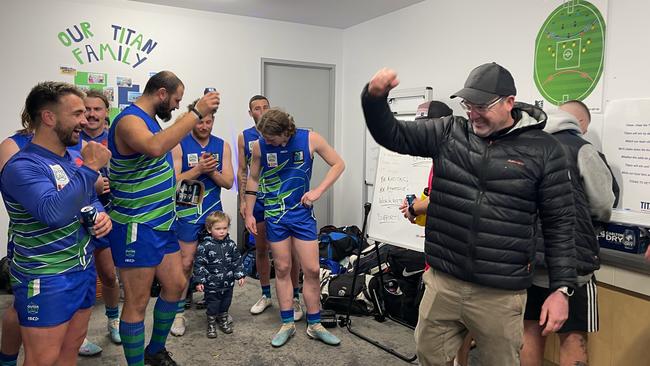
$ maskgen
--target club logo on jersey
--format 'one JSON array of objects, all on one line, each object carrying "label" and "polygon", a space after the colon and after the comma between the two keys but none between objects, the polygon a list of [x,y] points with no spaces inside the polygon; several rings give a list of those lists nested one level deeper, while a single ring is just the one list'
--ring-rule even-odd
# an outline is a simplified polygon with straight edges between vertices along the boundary
[{"label": "club logo on jersey", "polygon": [[267,166],[272,168],[278,166],[278,162],[277,153],[268,153],[266,154]]},{"label": "club logo on jersey", "polygon": [[296,164],[300,164],[304,163],[304,156],[303,151],[294,151],[293,154],[293,163]]},{"label": "club logo on jersey", "polygon": [[220,154],[218,153],[213,153],[212,156],[215,161],[216,161],[217,165],[220,163]]},{"label": "club logo on jersey", "polygon": [[57,191],[62,189],[69,183],[69,179],[63,168],[58,164],[53,164],[55,165],[50,165],[51,170],[52,169],[57,187]]},{"label": "club logo on jersey", "polygon": [[193,167],[197,165],[199,160],[198,155],[197,153],[191,153],[187,155],[187,163],[189,167]]},{"label": "club logo on jersey", "polygon": [[248,144],[249,153],[252,153],[253,147],[255,141],[253,140],[254,141],[249,141]]}]

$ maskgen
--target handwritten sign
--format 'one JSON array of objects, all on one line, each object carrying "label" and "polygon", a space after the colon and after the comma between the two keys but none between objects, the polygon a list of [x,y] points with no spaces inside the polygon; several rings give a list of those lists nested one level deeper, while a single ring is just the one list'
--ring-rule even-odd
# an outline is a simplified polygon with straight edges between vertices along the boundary
[{"label": "handwritten sign", "polygon": [[414,194],[419,197],[427,184],[432,162],[430,158],[426,158],[397,154],[380,146],[375,179],[375,187],[368,225],[368,234],[371,239],[418,251],[423,251],[424,245],[424,228],[409,222],[398,209],[407,194]]}]

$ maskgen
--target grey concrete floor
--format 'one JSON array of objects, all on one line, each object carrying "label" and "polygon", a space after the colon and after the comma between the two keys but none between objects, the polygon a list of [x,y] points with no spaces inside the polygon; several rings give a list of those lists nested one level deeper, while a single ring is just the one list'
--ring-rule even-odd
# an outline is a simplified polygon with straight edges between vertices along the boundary
[{"label": "grey concrete floor", "polygon": [[[173,353],[173,358],[181,365],[253,365],[257,366],[270,365],[307,365],[311,366],[366,365],[408,365],[408,364],[350,333],[344,328],[335,328],[331,331],[343,340],[339,347],[332,347],[310,339],[305,334],[306,324],[304,320],[297,323],[297,334],[284,346],[275,350],[270,344],[271,338],[280,327],[279,308],[274,294],[274,306],[268,309],[262,314],[254,316],[249,313],[250,306],[261,296],[259,284],[256,280],[247,279],[245,287],[236,287],[230,313],[234,319],[234,333],[229,335],[220,333],[217,339],[209,339],[205,336],[206,322],[205,311],[193,309],[186,311],[188,326],[186,334],[182,337],[168,336],[167,349]],[[414,342],[412,330],[390,321],[380,323],[369,317],[353,317],[353,329],[381,342],[401,353],[414,355]],[[78,365],[125,365],[122,347],[111,343],[106,333],[106,321],[103,303],[99,299],[94,308],[88,331],[88,338],[103,348],[102,355],[95,357],[78,359]],[[145,337],[147,342],[151,333],[153,308],[155,300],[152,298],[147,309]],[[12,301],[11,295],[0,295],[0,310],[4,310]],[[201,294],[195,294],[195,298],[201,298]]]}]

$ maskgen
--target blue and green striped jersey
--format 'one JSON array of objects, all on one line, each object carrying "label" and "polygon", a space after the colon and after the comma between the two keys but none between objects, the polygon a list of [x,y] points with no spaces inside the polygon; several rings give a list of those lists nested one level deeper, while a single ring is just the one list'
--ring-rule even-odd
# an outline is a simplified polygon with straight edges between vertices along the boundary
[{"label": "blue and green striped jersey", "polygon": [[98,177],[98,173],[82,165],[81,159],[76,151],[70,150],[62,157],[36,144],[28,143],[25,147],[11,158],[2,171],[1,188],[10,221],[10,229],[14,246],[12,270],[33,277],[66,273],[83,270],[93,263],[93,249],[88,232],[81,224],[79,218],[81,208],[87,205],[94,205],[100,211],[104,211],[97,199],[94,184]]},{"label": "blue and green striped jersey", "polygon": [[[194,206],[177,206],[177,215],[180,220],[193,224],[204,224],[207,216],[214,211],[222,211],[221,196],[221,187],[216,184],[211,178],[202,173],[197,179],[203,183],[205,187],[204,197],[201,204]],[[198,164],[199,159],[203,153],[210,153],[218,160],[217,171],[222,172],[224,143],[223,139],[210,135],[208,143],[204,148],[190,132],[181,142],[182,156],[182,172],[188,171]]]},{"label": "blue and green striped jersey", "polygon": [[143,120],[151,133],[156,134],[162,130],[157,121],[150,116],[135,104],[131,104],[116,117],[109,130],[108,147],[112,154],[109,167],[109,174],[110,188],[113,195],[112,208],[109,214],[114,221],[121,224],[137,223],[146,225],[156,230],[165,231],[171,230],[176,219],[175,210],[175,178],[171,151],[159,157],[150,157],[143,154],[137,153],[126,156],[119,153],[115,144],[115,130],[125,116],[133,115]]},{"label": "blue and green striped jersey", "polygon": [[284,222],[292,222],[301,220],[307,215],[312,215],[312,208],[307,208],[301,204],[301,199],[304,194],[309,191],[313,163],[309,147],[309,131],[305,129],[297,129],[295,135],[290,138],[286,146],[273,146],[266,143],[262,136],[259,141],[261,156],[261,168],[260,180],[265,181],[261,188],[264,199],[264,214],[265,220],[271,220],[275,223]]}]

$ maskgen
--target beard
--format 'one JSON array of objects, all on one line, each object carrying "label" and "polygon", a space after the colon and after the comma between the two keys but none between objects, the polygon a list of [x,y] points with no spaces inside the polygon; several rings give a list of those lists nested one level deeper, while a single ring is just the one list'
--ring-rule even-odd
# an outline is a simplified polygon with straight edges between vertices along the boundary
[{"label": "beard", "polygon": [[59,122],[57,122],[54,128],[54,131],[61,142],[67,147],[74,146],[79,143],[79,134],[75,138],[74,131],[75,127],[74,126],[67,129],[63,128]]},{"label": "beard", "polygon": [[169,97],[168,99],[162,102],[158,105],[156,106],[155,111],[156,116],[157,116],[165,122],[167,122],[172,119],[170,118],[172,117]]}]

